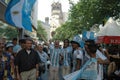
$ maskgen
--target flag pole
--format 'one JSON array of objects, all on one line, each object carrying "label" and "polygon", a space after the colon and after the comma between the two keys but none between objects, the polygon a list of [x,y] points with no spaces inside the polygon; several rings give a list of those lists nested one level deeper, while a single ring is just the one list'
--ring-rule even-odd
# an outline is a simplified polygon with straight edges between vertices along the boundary
[{"label": "flag pole", "polygon": [[23,39],[24,37],[24,29],[20,28],[16,28],[18,29],[18,37],[19,39]]}]

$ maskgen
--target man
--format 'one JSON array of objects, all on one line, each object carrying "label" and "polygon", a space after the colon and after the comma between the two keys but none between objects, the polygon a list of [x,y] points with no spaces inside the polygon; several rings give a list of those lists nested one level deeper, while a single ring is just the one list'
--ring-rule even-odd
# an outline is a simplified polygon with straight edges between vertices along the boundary
[{"label": "man", "polygon": [[10,56],[10,64],[9,62],[10,66],[8,69],[10,73],[10,76],[11,74],[12,78],[15,78],[15,69],[14,62],[13,49],[13,44],[12,43],[8,43],[7,45],[6,43],[5,49],[5,53]]},{"label": "man", "polygon": [[[11,66],[10,62],[11,58],[10,60],[10,55],[8,53],[4,52],[4,43],[2,39],[0,39],[0,80],[13,80],[13,79],[11,75]],[[7,46],[8,48],[8,45]]]},{"label": "man", "polygon": [[50,73],[49,78],[50,76],[49,80],[59,80],[59,69],[60,65],[59,64],[62,50],[61,52],[61,50],[59,44],[59,40],[56,40],[54,44],[54,48],[53,49],[50,53],[50,63],[51,61],[50,69]]},{"label": "man", "polygon": [[98,66],[96,56],[97,46],[94,44],[89,44],[87,49],[89,53],[90,58],[89,59],[85,64],[85,66],[84,64],[81,70],[82,71],[80,75],[80,80],[82,79],[83,80],[97,80],[98,71],[97,67],[98,68],[97,64]]},{"label": "man", "polygon": [[54,46],[54,41],[53,43],[51,39],[50,38],[48,45],[47,43],[48,47],[48,54],[50,57],[50,52],[53,50]]},{"label": "man", "polygon": [[80,42],[81,40],[79,35],[77,35],[77,37],[76,35],[72,41],[71,40],[72,47],[74,51],[73,52],[73,65],[72,72],[73,72],[80,69],[83,63],[83,53],[81,48],[80,47]]},{"label": "man", "polygon": [[62,60],[62,76],[64,76],[70,73],[71,66],[70,68],[71,64],[72,52],[72,48],[73,47],[69,46],[69,40],[67,39],[64,40],[64,45],[62,50],[62,54],[61,54],[63,59]]},{"label": "man", "polygon": [[21,47],[18,43],[18,39],[17,38],[13,38],[12,41],[13,46],[14,44],[13,49],[14,56],[16,56],[16,55],[21,49]]},{"label": "man", "polygon": [[65,80],[97,80],[97,72],[98,74],[97,63],[96,54],[97,48],[95,44],[90,45],[92,44],[88,45],[88,48],[87,49],[89,53],[90,59],[82,66],[83,67],[78,70],[65,76],[64,77]]},{"label": "man", "polygon": [[37,51],[41,62],[40,61],[39,70],[39,79],[42,79],[42,73],[46,73],[45,72],[47,69],[47,61],[49,58],[49,57],[46,52],[43,51],[43,45],[39,44],[37,47]]},{"label": "man", "polygon": [[[99,65],[98,64],[99,68],[98,74],[99,72],[97,79],[98,80],[102,80],[103,78],[103,64],[109,64],[109,61],[105,55],[102,54],[104,53],[102,53],[97,49],[96,53],[96,57]],[[85,48],[84,53],[85,51],[84,56],[84,64],[87,60],[91,59],[90,58],[88,50],[88,45],[93,44],[95,44],[94,40],[88,40],[86,41],[85,42]]]},{"label": "man", "polygon": [[39,73],[38,69],[38,65],[40,60],[39,59],[38,53],[34,50],[32,48],[32,40],[28,39],[26,39],[25,42],[25,48],[18,52],[17,56],[16,54],[15,63],[17,75],[18,80],[36,80],[36,78],[37,78]]}]

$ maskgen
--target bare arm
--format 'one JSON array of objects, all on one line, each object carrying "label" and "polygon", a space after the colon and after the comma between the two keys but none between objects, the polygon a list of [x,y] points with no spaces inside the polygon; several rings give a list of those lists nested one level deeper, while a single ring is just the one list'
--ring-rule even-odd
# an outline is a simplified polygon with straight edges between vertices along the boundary
[{"label": "bare arm", "polygon": [[15,66],[16,72],[16,77],[18,80],[22,80],[21,79],[19,71],[18,66]]},{"label": "bare arm", "polygon": [[38,79],[39,75],[39,64],[36,64],[36,76]]},{"label": "bare arm", "polygon": [[76,62],[77,60],[76,70],[79,70],[81,66],[81,59],[77,59]]},{"label": "bare arm", "polygon": [[107,59],[103,60],[101,58],[97,58],[99,59],[97,60],[99,64],[109,64],[111,62]]}]

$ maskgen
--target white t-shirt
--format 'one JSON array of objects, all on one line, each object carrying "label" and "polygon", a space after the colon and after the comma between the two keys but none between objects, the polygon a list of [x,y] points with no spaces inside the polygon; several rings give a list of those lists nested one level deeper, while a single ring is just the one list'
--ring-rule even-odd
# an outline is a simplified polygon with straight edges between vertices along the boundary
[{"label": "white t-shirt", "polygon": [[[98,68],[99,66],[99,68],[97,80],[102,80],[103,78],[103,65],[101,64],[99,64]],[[103,53],[98,50],[97,50],[96,54],[96,58],[101,58],[102,60],[106,60],[107,58],[107,57],[103,55]]]},{"label": "white t-shirt", "polygon": [[83,52],[79,49],[78,49],[74,51],[73,56],[73,67],[72,71],[75,71],[76,65],[77,64],[76,59],[78,59],[82,60],[82,64],[83,62]]}]

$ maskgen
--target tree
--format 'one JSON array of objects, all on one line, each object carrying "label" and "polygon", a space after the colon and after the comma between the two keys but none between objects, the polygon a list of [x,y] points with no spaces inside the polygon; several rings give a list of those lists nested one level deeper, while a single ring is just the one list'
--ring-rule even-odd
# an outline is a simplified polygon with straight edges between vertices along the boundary
[{"label": "tree", "polygon": [[[69,2],[72,4],[71,8],[69,12],[69,18],[67,22],[58,29],[56,31],[57,35],[56,33],[55,38],[57,38],[64,39],[58,34],[64,35],[66,39],[67,38],[70,38],[76,34],[81,33],[85,30],[90,30],[91,27],[95,24],[103,24],[103,22],[104,22],[110,17],[115,17],[113,18],[117,19],[119,18],[120,20],[120,1],[118,0],[78,0],[80,1],[76,4],[71,3],[73,2]],[[68,0],[70,1],[72,0]],[[69,36],[71,37],[68,37]]]},{"label": "tree", "polygon": [[47,33],[46,33],[44,28],[42,26],[40,21],[38,21],[38,23],[37,34],[40,40],[42,40],[47,41]]},{"label": "tree", "polygon": [[17,29],[11,26],[8,26],[4,28],[0,28],[0,33],[1,37],[4,36],[6,36],[8,40],[11,40],[15,37],[17,37],[18,33]]},{"label": "tree", "polygon": [[65,39],[72,39],[73,35],[77,34],[76,33],[76,31],[73,27],[73,30],[71,26],[70,28],[71,23],[69,22],[67,22],[60,27],[56,29],[56,33],[53,38],[54,39],[64,40]]}]

